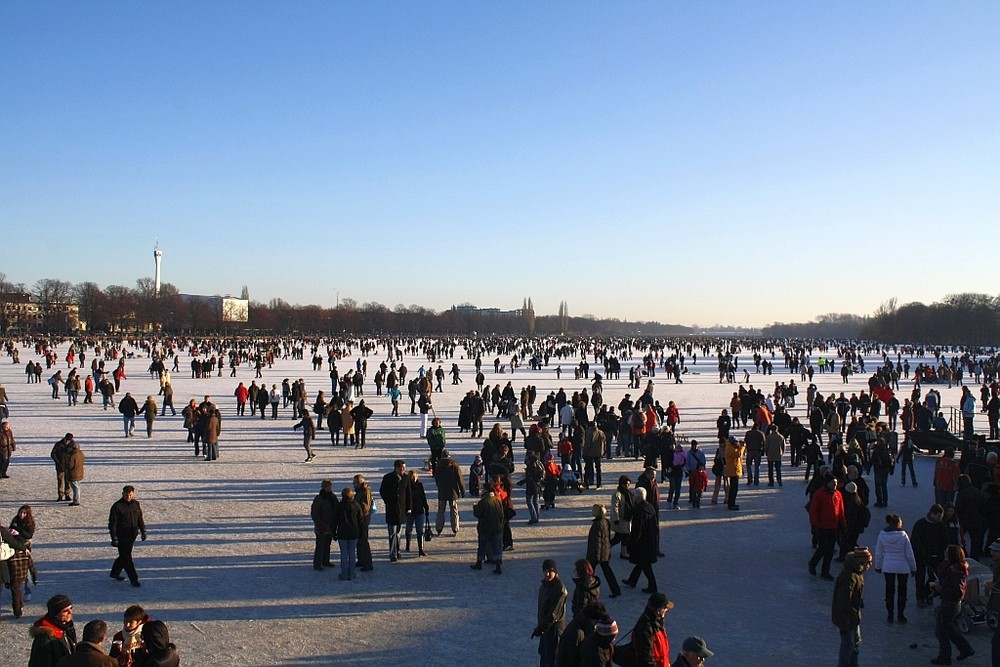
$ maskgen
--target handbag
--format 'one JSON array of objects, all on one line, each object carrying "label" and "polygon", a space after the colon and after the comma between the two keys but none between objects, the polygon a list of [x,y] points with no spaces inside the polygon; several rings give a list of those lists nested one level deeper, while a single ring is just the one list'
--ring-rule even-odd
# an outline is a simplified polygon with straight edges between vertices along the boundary
[{"label": "handbag", "polygon": [[8,544],[6,542],[0,541],[0,561],[4,561],[8,560],[14,556],[15,550]]},{"label": "handbag", "polygon": [[[637,661],[635,657],[635,650],[631,641],[623,643],[619,641],[614,644],[614,648],[612,656],[613,663],[622,667],[633,667],[637,665]],[[624,636],[627,637],[632,634],[632,630]]]}]

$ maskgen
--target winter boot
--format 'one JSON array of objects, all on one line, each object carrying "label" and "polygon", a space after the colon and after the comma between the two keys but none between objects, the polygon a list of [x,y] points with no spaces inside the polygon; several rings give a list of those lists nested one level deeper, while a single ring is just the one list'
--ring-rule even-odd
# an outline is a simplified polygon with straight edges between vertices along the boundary
[{"label": "winter boot", "polygon": [[888,611],[887,622],[891,624],[894,622],[894,604],[892,600],[887,600],[886,603],[887,613]]},{"label": "winter boot", "polygon": [[427,556],[423,548],[423,538],[422,534],[418,533],[417,535],[418,555],[421,556]]},{"label": "winter boot", "polygon": [[410,552],[411,548],[411,532],[407,532],[406,534],[405,541],[405,550],[406,552]]},{"label": "winter boot", "polygon": [[907,599],[903,595],[899,595],[897,603],[897,619],[899,623],[906,623],[907,619],[904,614]]}]

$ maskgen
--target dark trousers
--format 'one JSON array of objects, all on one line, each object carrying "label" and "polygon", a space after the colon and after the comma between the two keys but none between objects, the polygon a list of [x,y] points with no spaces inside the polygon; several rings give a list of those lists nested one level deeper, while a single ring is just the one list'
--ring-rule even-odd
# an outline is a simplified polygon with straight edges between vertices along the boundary
[{"label": "dark trousers", "polygon": [[950,660],[951,656],[951,645],[954,644],[958,648],[960,656],[973,653],[973,648],[957,627],[956,621],[961,611],[961,603],[947,603],[943,602],[937,607],[936,614],[935,635],[939,642],[939,650],[938,657]]},{"label": "dark trousers", "polygon": [[372,554],[369,542],[369,526],[370,518],[365,518],[360,525],[359,537],[357,543],[357,566],[366,569],[373,567]]},{"label": "dark trousers", "polygon": [[905,573],[884,573],[885,583],[885,603],[890,616],[893,612],[894,596],[897,601],[897,607],[898,613],[902,616],[906,606],[908,581],[909,575]]},{"label": "dark trousers", "polygon": [[541,635],[539,639],[539,646],[538,650],[540,667],[555,667],[557,649],[562,633],[562,629],[557,625],[555,625]]},{"label": "dark trousers", "polygon": [[111,571],[111,576],[118,577],[124,569],[131,583],[138,583],[138,575],[133,561],[132,554],[134,544],[134,540],[119,540],[118,547],[118,556],[113,565]]},{"label": "dark trousers", "polygon": [[598,563],[590,561],[592,567],[596,569],[599,564],[603,574],[612,595],[617,596],[621,594],[621,589],[617,579],[609,562],[606,561]]},{"label": "dark trousers", "polygon": [[917,557],[916,562],[915,585],[918,602],[921,600],[929,600],[931,597],[931,592],[927,583],[934,579],[937,566],[940,562],[940,558],[930,561],[926,561]]},{"label": "dark trousers", "polygon": [[736,507],[736,502],[740,477],[738,476],[731,476],[729,479],[729,483],[726,495],[727,506],[730,508]]},{"label": "dark trousers", "polygon": [[313,566],[318,569],[326,565],[331,565],[330,556],[333,533],[316,533],[316,537],[313,560]]},{"label": "dark trousers", "polygon": [[814,530],[817,541],[817,547],[815,552],[809,562],[810,569],[814,570],[817,564],[822,560],[822,573],[826,575],[830,575],[830,568],[835,546],[836,547],[838,531],[834,529],[815,528]]},{"label": "dark trousers", "polygon": [[586,457],[585,461],[584,484],[589,487],[595,483],[595,472],[596,474],[596,486],[600,487],[602,484],[602,462],[601,457]]},{"label": "dark trousers", "polygon": [[640,574],[644,574],[648,584],[647,589],[654,591],[658,590],[657,587],[655,575],[650,563],[635,564],[627,580],[630,586],[634,586],[638,581]]}]

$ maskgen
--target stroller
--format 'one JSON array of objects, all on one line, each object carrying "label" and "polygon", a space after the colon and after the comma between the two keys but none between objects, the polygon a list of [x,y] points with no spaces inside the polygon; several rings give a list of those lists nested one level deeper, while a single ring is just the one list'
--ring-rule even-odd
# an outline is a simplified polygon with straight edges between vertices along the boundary
[{"label": "stroller", "polygon": [[969,560],[970,571],[967,581],[967,587],[960,614],[956,622],[957,626],[962,633],[967,634],[971,632],[976,625],[986,624],[991,630],[995,630],[1000,624],[1000,592],[986,585],[992,580],[992,572],[983,564]]}]

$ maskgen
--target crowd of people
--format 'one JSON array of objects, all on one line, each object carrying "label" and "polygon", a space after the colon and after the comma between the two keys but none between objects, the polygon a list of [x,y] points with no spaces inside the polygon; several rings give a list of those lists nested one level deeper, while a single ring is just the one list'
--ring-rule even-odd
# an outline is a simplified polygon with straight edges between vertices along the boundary
[{"label": "crowd of people", "polygon": [[[145,419],[147,439],[154,437],[154,420],[174,411],[171,373],[177,373],[182,350],[191,354],[191,379],[199,380],[252,367],[257,377],[234,388],[235,418],[272,418],[290,409],[294,428],[302,430],[306,462],[314,461],[317,432],[328,430],[331,446],[365,447],[374,401],[365,404],[366,383],[374,382],[376,399],[389,399],[389,417],[397,417],[404,386],[429,454],[415,470],[396,459],[375,492],[361,473],[336,492],[332,480],[323,480],[310,512],[315,534],[314,569],[338,567],[341,580],[375,568],[368,529],[379,514],[386,520],[388,562],[423,555],[448,526],[457,535],[461,527],[458,500],[473,495],[478,538],[473,568],[503,574],[504,553],[514,549],[515,487],[523,486],[529,524],[541,523],[563,494],[602,491],[607,461],[625,459],[636,471],[620,476],[606,503],[593,504],[585,557],[574,565],[576,588],[569,609],[558,610],[558,569],[550,559],[543,568],[546,616],[540,592],[538,632],[543,667],[571,644],[591,661],[565,664],[610,664],[616,625],[596,593],[604,585],[614,599],[644,578],[654,627],[673,606],[660,591],[653,566],[661,557],[661,511],[679,509],[687,485],[687,506],[699,510],[712,473],[716,481],[711,501],[737,512],[740,483],[759,487],[763,463],[768,487],[783,488],[793,468],[805,468],[811,532],[816,548],[809,570],[831,580],[835,550],[853,577],[864,575],[858,539],[871,520],[866,476],[871,477],[876,507],[889,507],[888,478],[899,464],[916,487],[910,430],[934,427],[942,404],[938,390],[921,388],[941,376],[961,383],[966,358],[918,363],[913,390],[901,405],[896,398],[901,376],[908,380],[909,364],[900,354],[925,355],[925,350],[898,350],[895,364],[886,348],[864,391],[823,396],[813,383],[812,348],[805,343],[781,347],[786,369],[803,375],[805,402],[794,380],[777,382],[763,390],[744,380],[716,421],[718,446],[711,462],[696,439],[685,437],[681,401],[657,399],[655,373],[679,385],[700,357],[717,357],[721,381],[735,382],[735,368],[769,377],[777,360],[757,341],[749,366],[739,366],[739,341],[713,347],[689,342],[658,345],[626,340],[587,345],[584,362],[574,363],[574,378],[587,380],[585,388],[538,393],[534,383],[516,387],[513,374],[524,364],[537,369],[581,356],[581,345],[501,339],[452,342],[396,339],[374,341],[282,341],[219,340],[196,343],[166,339],[132,341],[119,345],[72,344],[66,356],[67,376],[58,371],[49,376],[53,399],[64,388],[68,407],[93,403],[93,393],[101,392],[103,409],[118,407],[126,439],[133,436],[137,417]],[[976,559],[994,538],[992,497],[997,454],[985,446],[943,454],[959,468],[935,474],[934,491],[954,494],[941,507],[942,524],[954,523]],[[474,384],[457,405],[457,431],[484,443],[467,470],[448,451],[447,430],[434,408],[434,393],[441,393],[445,372],[440,360],[452,358],[460,348],[474,365]],[[131,555],[132,545],[147,536],[133,488],[126,486],[108,525],[119,554],[110,576],[140,586]],[[223,410],[206,395],[200,404],[193,398],[181,412],[194,455],[217,460]],[[69,432],[53,448],[59,500],[79,505],[85,455]],[[307,392],[304,380],[257,384],[277,357],[310,360],[314,370],[328,366],[330,391]],[[152,394],[140,407],[129,391],[115,404],[126,380],[126,365],[137,353],[151,360],[147,371],[159,381],[162,406]],[[872,349],[823,347],[817,372],[832,374],[836,357],[843,378],[865,370],[864,357]],[[992,435],[999,408],[995,360],[977,359],[973,367],[984,378],[981,411],[988,415]],[[905,623],[907,575],[891,557],[884,571],[893,575],[894,605],[888,616]],[[629,368],[629,392],[614,406],[605,399],[605,380],[618,377],[623,364]],[[337,369],[354,350],[372,352],[384,347],[385,357],[368,380],[368,359],[359,356],[345,373]],[[5,476],[16,445],[9,421],[0,432],[1,476]],[[710,656],[703,639],[685,640],[682,665]],[[611,565],[611,548],[618,545],[632,572],[619,582]],[[509,368],[512,380],[486,384],[483,357],[494,356],[493,373]],[[49,372],[59,361],[51,347],[36,347]],[[403,354],[424,356],[428,363],[410,374]],[[927,556],[914,556],[913,572],[934,570]],[[642,642],[633,630],[632,648],[646,660],[645,629]],[[452,385],[463,384],[461,368],[451,363]],[[36,382],[43,365],[36,361],[27,377]],[[888,533],[905,534],[899,516]],[[424,487],[423,474],[434,481],[436,496]],[[890,545],[873,556],[877,570]],[[975,433],[971,418],[963,423],[966,437]],[[918,604],[930,596],[918,583]],[[668,650],[657,652],[653,664],[662,664]],[[564,635],[556,616],[575,630]],[[91,373],[80,378],[87,357],[91,360]],[[330,554],[335,540],[339,551],[339,565]],[[485,436],[486,421],[496,420]]]}]

